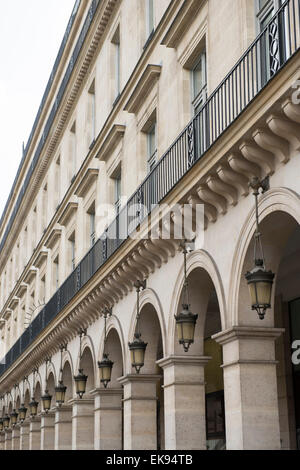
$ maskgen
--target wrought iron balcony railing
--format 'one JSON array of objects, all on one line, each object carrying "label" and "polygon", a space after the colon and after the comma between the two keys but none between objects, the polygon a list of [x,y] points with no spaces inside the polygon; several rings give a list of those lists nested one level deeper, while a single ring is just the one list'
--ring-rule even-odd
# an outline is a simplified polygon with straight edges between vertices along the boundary
[{"label": "wrought iron balcony railing", "polygon": [[287,0],[277,12],[234,67],[208,99],[201,109],[154,167],[108,228],[33,321],[3,359],[0,368],[0,376],[8,369],[48,325],[76,295],[79,291],[118,249],[142,221],[148,216],[155,205],[159,204],[189,170],[204,156],[207,151],[225,131],[241,114],[253,100],[300,48],[300,0]]}]

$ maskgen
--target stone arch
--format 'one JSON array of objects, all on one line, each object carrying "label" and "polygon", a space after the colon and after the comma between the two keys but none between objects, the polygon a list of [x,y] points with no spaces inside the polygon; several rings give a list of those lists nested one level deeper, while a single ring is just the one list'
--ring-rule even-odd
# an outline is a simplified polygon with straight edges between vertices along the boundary
[{"label": "stone arch", "polygon": [[[82,345],[82,355],[80,364],[80,368],[83,369],[83,373],[88,377],[86,387],[86,394],[88,395],[90,391],[95,390],[96,373],[96,369],[94,349],[91,345],[91,341],[86,341],[85,345]],[[79,357],[78,360],[78,367],[76,373],[79,368]]]},{"label": "stone arch", "polygon": [[62,368],[62,379],[64,384],[67,388],[66,390],[66,394],[65,403],[66,403],[71,399],[73,398],[74,392],[73,368],[72,363],[69,352],[65,351],[63,355]]},{"label": "stone arch", "polygon": [[[226,310],[227,312],[224,289],[221,277],[217,266],[210,254],[203,250],[198,250],[191,253],[187,258],[187,275],[190,276],[196,269],[201,270],[207,274],[211,281],[212,285],[215,289],[219,305],[222,330],[226,329],[227,321]],[[168,322],[168,332],[169,332],[167,349],[169,355],[175,354],[175,345],[174,341],[176,324],[174,316],[177,313],[180,306],[180,302],[184,283],[184,274],[183,269],[180,269],[173,291],[170,312]]]},{"label": "stone arch", "polygon": [[[233,259],[231,274],[228,307],[230,314],[230,326],[236,326],[240,324],[239,311],[239,303],[241,279],[243,283],[243,278],[245,267],[245,260],[251,244],[255,230],[255,208],[253,202],[253,208],[247,218],[241,230],[240,236],[237,243]],[[300,196],[293,191],[285,188],[270,189],[266,194],[260,196],[259,203],[259,217],[262,224],[268,216],[276,212],[288,215],[297,223],[300,224]]]},{"label": "stone arch", "polygon": [[[124,373],[126,365],[126,351],[123,331],[119,320],[114,314],[111,317],[107,319],[107,338],[106,351],[109,355],[109,359],[113,361],[114,363],[111,382],[109,386],[112,387],[119,388],[120,386],[119,382],[116,380],[121,377]],[[101,361],[103,357],[104,347],[104,326],[103,326],[98,357],[98,361]],[[97,383],[100,387],[100,377],[97,373]],[[104,318],[103,321],[104,324]]]},{"label": "stone arch", "polygon": [[[162,353],[164,357],[166,350],[166,339],[167,335],[166,332],[166,328],[162,305],[157,295],[153,289],[148,288],[140,292],[140,306],[141,320],[142,318],[142,313],[146,306],[147,307],[153,309],[153,315],[155,311],[161,335],[162,347]],[[128,343],[133,340],[136,323],[137,305],[136,301],[131,317],[131,321],[129,331]],[[129,350],[126,359],[127,373],[130,373],[131,369],[131,362]],[[143,339],[146,337],[143,335]]]}]

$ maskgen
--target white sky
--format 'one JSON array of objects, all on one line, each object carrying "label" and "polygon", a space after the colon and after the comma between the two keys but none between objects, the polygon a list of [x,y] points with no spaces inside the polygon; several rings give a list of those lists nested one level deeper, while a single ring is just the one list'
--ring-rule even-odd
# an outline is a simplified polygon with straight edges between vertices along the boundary
[{"label": "white sky", "polygon": [[0,0],[0,141],[0,218],[12,186],[22,155],[22,141],[26,144],[46,86],[70,16],[76,0]]}]

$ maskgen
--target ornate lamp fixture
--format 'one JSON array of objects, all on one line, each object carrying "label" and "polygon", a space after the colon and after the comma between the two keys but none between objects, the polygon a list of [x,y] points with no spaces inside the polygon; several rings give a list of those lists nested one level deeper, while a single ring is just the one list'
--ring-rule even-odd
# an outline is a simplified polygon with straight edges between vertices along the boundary
[{"label": "ornate lamp fixture", "polygon": [[60,373],[58,384],[55,388],[56,403],[58,407],[61,407],[65,401],[65,396],[67,388],[63,383],[62,375],[63,373],[62,365],[63,355],[63,351],[67,349],[67,345],[62,345],[60,349],[61,353]]},{"label": "ornate lamp fixture", "polygon": [[38,371],[39,370],[35,369],[33,371],[33,396],[30,403],[29,404],[30,415],[33,420],[37,415],[38,409],[38,404],[39,404],[35,399],[34,395],[35,387],[35,375]]},{"label": "ornate lamp fixture", "polygon": [[98,362],[98,365],[100,373],[100,380],[103,384],[106,389],[108,384],[111,380],[111,377],[113,365],[114,363],[108,358],[109,354],[106,352],[107,332],[107,318],[112,316],[112,309],[105,308],[102,312],[105,322],[105,332],[104,345],[103,358],[101,362]]},{"label": "ornate lamp fixture", "polygon": [[5,430],[9,428],[10,422],[10,416],[7,414],[6,414],[3,419],[3,425]]},{"label": "ornate lamp fixture", "polygon": [[27,408],[26,409],[24,402],[25,404],[25,384],[26,378],[24,378],[23,381],[23,391],[22,402],[21,406],[18,411],[19,413],[19,421],[20,421],[22,425],[26,418]]},{"label": "ornate lamp fixture", "polygon": [[275,275],[272,271],[267,271],[265,265],[265,261],[261,237],[261,233],[259,229],[258,198],[261,188],[263,193],[269,188],[268,179],[261,181],[257,178],[253,178],[250,183],[255,198],[256,218],[256,229],[254,243],[254,267],[251,271],[246,273],[245,277],[248,283],[252,307],[252,310],[256,310],[261,320],[265,319],[266,310],[271,308],[271,299],[273,282]]},{"label": "ornate lamp fixture", "polygon": [[178,341],[183,347],[185,352],[188,352],[190,345],[194,343],[195,326],[198,318],[198,314],[194,314],[190,311],[189,296],[188,288],[187,271],[187,253],[188,253],[186,240],[181,246],[183,250],[184,258],[184,275],[183,298],[182,311],[175,317],[177,328]]},{"label": "ornate lamp fixture", "polygon": [[51,405],[52,397],[49,393],[47,389],[47,379],[48,373],[47,375],[48,369],[48,364],[51,360],[50,358],[46,358],[45,378],[45,385],[46,387],[44,395],[41,398],[43,405],[43,409],[46,414],[48,413],[51,408]]},{"label": "ornate lamp fixture", "polygon": [[16,426],[18,419],[18,414],[15,407],[16,401],[16,391],[18,387],[18,385],[15,385],[14,390],[15,390],[13,402],[13,410],[11,414],[10,415],[11,420],[11,424],[14,428]]},{"label": "ornate lamp fixture", "polygon": [[0,418],[0,433],[3,432],[4,425],[3,422],[3,418]]},{"label": "ornate lamp fixture", "polygon": [[87,335],[86,334],[86,330],[81,330],[79,333],[80,341],[79,362],[79,366],[78,375],[73,377],[75,381],[76,387],[76,392],[78,396],[79,396],[81,400],[83,396],[86,391],[86,385],[88,377],[88,376],[84,375],[80,364],[81,364],[82,355],[81,350],[82,337]]},{"label": "ornate lamp fixture", "polygon": [[2,411],[1,413],[2,415],[0,418],[0,433],[2,433],[4,428],[3,419],[4,408],[3,405],[3,396],[0,396],[0,400],[1,404],[0,407]]},{"label": "ornate lamp fixture", "polygon": [[140,318],[140,308],[139,301],[140,291],[146,289],[146,281],[137,281],[134,285],[136,289],[137,295],[137,319],[135,333],[133,342],[129,343],[129,349],[131,353],[131,359],[132,367],[134,367],[138,375],[141,369],[144,365],[145,352],[148,344],[142,341],[139,322]]}]

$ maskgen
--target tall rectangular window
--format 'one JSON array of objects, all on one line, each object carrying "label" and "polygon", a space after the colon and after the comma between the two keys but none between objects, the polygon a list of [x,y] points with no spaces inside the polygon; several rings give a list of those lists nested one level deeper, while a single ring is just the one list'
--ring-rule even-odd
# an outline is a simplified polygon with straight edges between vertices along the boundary
[{"label": "tall rectangular window", "polygon": [[204,51],[198,56],[198,58],[192,70],[192,104],[194,109],[195,115],[200,110],[201,106],[205,103],[207,94],[207,90],[206,67],[206,55]]},{"label": "tall rectangular window", "polygon": [[61,197],[61,182],[60,180],[61,176],[60,157],[61,156],[59,156],[56,161],[55,168],[55,207],[57,207],[59,205]]},{"label": "tall rectangular window", "polygon": [[148,172],[151,172],[152,168],[155,166],[157,159],[157,126],[155,122],[150,129],[147,134],[147,156],[148,168]]},{"label": "tall rectangular window", "polygon": [[120,27],[119,25],[112,39],[113,51],[114,56],[113,59],[113,65],[114,71],[113,71],[115,87],[115,99],[119,96],[121,88],[121,56],[120,31]]},{"label": "tall rectangular window", "polygon": [[92,204],[87,212],[88,217],[89,221],[89,234],[88,232],[89,237],[89,241],[90,247],[93,247],[95,243],[96,239],[96,232],[95,213],[95,202],[92,203],[94,204]]},{"label": "tall rectangular window", "polygon": [[70,140],[71,138],[70,144],[70,148],[71,154],[70,158],[71,162],[71,181],[74,176],[75,176],[77,167],[77,152],[76,133],[76,122],[74,122],[71,128],[70,133]]},{"label": "tall rectangular window", "polygon": [[96,134],[96,105],[95,98],[96,100],[95,91],[95,80],[93,80],[92,84],[90,87],[88,92],[89,96],[89,115],[91,130],[91,143],[94,142]]},{"label": "tall rectangular window", "polygon": [[146,20],[147,34],[147,38],[153,33],[154,29],[154,0],[146,0]]},{"label": "tall rectangular window", "polygon": [[114,202],[117,214],[119,213],[121,202],[121,181],[122,183],[121,176],[121,171],[116,175],[114,183]]},{"label": "tall rectangular window", "polygon": [[55,290],[58,290],[59,286],[59,258],[58,255],[54,261],[53,265],[53,269],[54,267],[53,274],[54,286]]},{"label": "tall rectangular window", "polygon": [[75,232],[73,232],[73,233],[69,239],[69,253],[70,265],[71,271],[74,271],[75,267],[76,267],[75,262],[75,255],[76,257],[75,248]]}]

